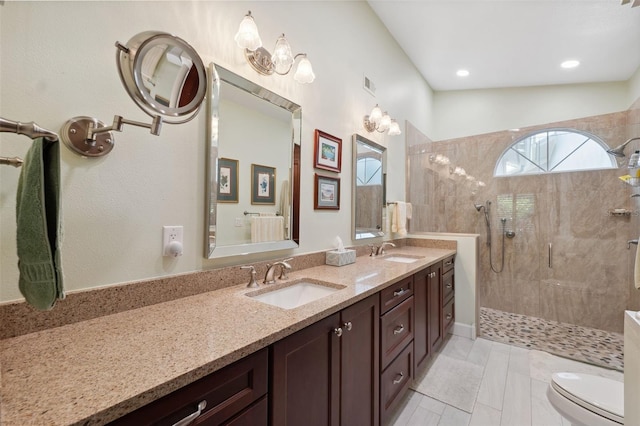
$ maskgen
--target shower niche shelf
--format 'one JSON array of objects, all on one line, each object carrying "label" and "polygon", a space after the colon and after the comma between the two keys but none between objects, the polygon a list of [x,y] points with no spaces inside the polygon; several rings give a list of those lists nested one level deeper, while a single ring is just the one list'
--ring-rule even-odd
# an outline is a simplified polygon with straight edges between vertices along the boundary
[{"label": "shower niche shelf", "polygon": [[618,208],[614,208],[616,209],[610,209],[608,210],[608,214],[609,216],[620,217],[628,217],[632,214],[631,210],[624,209]]}]

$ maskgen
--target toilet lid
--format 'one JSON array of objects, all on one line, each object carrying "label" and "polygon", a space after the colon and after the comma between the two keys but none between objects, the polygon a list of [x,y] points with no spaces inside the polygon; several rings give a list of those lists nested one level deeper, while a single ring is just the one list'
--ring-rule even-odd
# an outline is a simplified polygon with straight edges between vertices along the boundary
[{"label": "toilet lid", "polygon": [[560,372],[552,374],[552,386],[560,393],[577,404],[585,408],[609,419],[622,424],[624,416],[624,387],[623,383],[615,380],[589,374]]}]

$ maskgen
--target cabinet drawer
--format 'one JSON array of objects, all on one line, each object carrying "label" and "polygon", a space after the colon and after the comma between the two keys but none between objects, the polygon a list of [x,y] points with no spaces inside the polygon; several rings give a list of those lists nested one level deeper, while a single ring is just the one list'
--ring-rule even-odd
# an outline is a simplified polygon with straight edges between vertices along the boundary
[{"label": "cabinet drawer", "polygon": [[388,287],[380,292],[380,296],[381,300],[380,304],[381,308],[381,313],[385,313],[396,306],[401,302],[413,295],[413,277],[408,277]]},{"label": "cabinet drawer", "polygon": [[444,273],[450,270],[453,270],[455,265],[455,255],[453,255],[449,257],[444,259],[442,265],[443,263],[443,267],[442,272]]},{"label": "cabinet drawer", "polygon": [[454,303],[454,299],[451,299],[443,308],[443,323],[444,333],[446,333],[454,323],[455,318]]},{"label": "cabinet drawer", "polygon": [[202,409],[199,417],[195,420],[194,424],[220,424],[230,419],[267,393],[268,375],[268,350],[264,349],[232,364],[149,404],[113,422],[112,425],[172,425],[196,412],[200,403],[206,400],[206,406]]},{"label": "cabinet drawer", "polygon": [[455,278],[453,268],[443,275],[442,279],[443,291],[443,303],[445,304],[453,297],[455,288],[454,289],[455,282]]},{"label": "cabinet drawer", "polygon": [[414,298],[411,297],[381,317],[381,364],[383,369],[400,353],[407,344],[413,340],[413,308]]},{"label": "cabinet drawer", "polygon": [[[257,402],[229,421],[224,423],[224,426],[268,426],[268,403],[267,396],[264,396]],[[200,425],[207,425],[210,423],[194,423],[193,426]]]},{"label": "cabinet drawer", "polygon": [[393,361],[381,375],[380,387],[381,409],[381,419],[380,423],[383,425],[387,424],[389,419],[402,400],[403,395],[406,393],[413,378],[413,345],[409,344],[402,351]]}]

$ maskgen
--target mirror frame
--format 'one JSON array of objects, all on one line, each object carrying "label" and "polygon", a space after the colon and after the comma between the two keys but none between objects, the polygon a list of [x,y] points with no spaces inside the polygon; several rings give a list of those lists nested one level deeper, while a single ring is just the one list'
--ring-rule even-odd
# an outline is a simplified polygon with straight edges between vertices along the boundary
[{"label": "mirror frame", "polygon": [[[161,115],[166,123],[175,124],[180,124],[190,120],[197,114],[206,95],[207,81],[207,72],[201,58],[192,46],[182,39],[171,34],[158,31],[145,31],[134,36],[127,42],[126,46],[116,43],[117,50],[116,59],[119,75],[124,87],[131,98],[144,112],[150,116]],[[193,63],[192,67],[197,73],[199,84],[193,99],[186,105],[179,107],[169,107],[160,103],[150,96],[143,83],[142,68],[144,57],[155,46],[165,44],[180,48],[189,56]]]},{"label": "mirror frame", "polygon": [[[300,182],[299,163],[301,139],[302,107],[265,88],[230,71],[214,63],[209,64],[207,104],[207,151],[206,173],[205,238],[204,257],[210,259],[297,248],[299,241],[299,188]],[[219,116],[219,102],[221,98],[221,86],[223,82],[232,85],[274,105],[289,111],[292,117],[292,132],[289,179],[291,183],[290,188],[291,210],[289,226],[291,230],[290,239],[281,241],[239,244],[217,246],[215,239],[216,235],[214,230],[217,225],[218,152],[219,146],[217,127]]]},{"label": "mirror frame", "polygon": [[[357,241],[381,237],[385,235],[383,231],[384,223],[384,219],[383,215],[386,202],[386,169],[387,165],[386,156],[386,147],[372,141],[358,134],[354,134],[352,137],[352,198],[352,231],[353,239]],[[364,232],[358,232],[356,224],[357,210],[357,172],[358,150],[358,144],[363,144],[382,152],[382,205],[380,206],[381,212],[382,227],[379,231],[373,232],[369,231],[365,232],[372,235],[368,236],[363,236]]]}]

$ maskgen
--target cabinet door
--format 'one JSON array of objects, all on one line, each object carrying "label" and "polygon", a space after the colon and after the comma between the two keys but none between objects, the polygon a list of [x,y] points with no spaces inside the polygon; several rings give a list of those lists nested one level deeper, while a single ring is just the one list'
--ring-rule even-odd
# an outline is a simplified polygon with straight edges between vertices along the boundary
[{"label": "cabinet door", "polygon": [[427,312],[428,286],[428,278],[432,268],[426,268],[414,275],[414,357],[416,364],[415,368],[417,372],[424,366],[430,355],[430,346],[428,343],[428,316]]},{"label": "cabinet door", "polygon": [[427,281],[428,293],[427,297],[428,305],[428,343],[431,352],[435,351],[441,344],[443,340],[443,319],[442,314],[443,302],[442,279],[441,275],[442,263],[432,265]]},{"label": "cabinet door", "polygon": [[271,415],[272,419],[271,424],[281,426],[318,426],[339,425],[339,411],[340,395],[339,391],[340,345],[340,338],[333,330],[339,326],[340,314],[337,313],[277,342],[272,345],[272,361],[270,398],[272,403]]},{"label": "cabinet door", "polygon": [[340,420],[342,425],[366,425],[377,426],[379,422],[379,340],[379,298],[377,294],[344,309],[341,313],[341,326],[344,331],[341,340],[341,391]]}]

